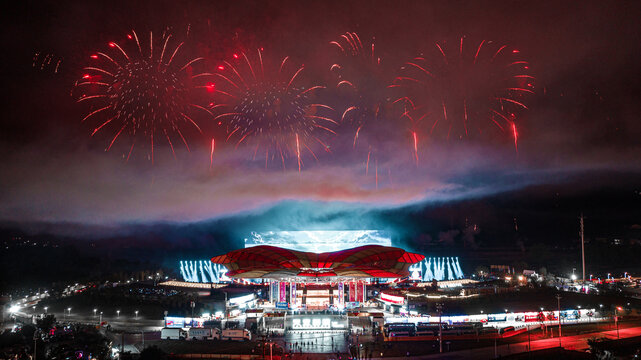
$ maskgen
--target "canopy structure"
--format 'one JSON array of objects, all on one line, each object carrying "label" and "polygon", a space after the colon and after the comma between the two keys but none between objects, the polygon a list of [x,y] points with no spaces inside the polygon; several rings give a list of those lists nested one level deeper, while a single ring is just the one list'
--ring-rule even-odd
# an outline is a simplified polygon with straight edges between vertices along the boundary
[{"label": "canopy structure", "polygon": [[368,245],[335,252],[315,253],[290,250],[272,246],[263,245],[232,251],[223,255],[212,257],[211,262],[225,266],[228,270],[226,276],[232,278],[269,278],[278,279],[298,277],[311,278],[326,278],[330,277],[353,278],[397,278],[409,276],[409,266],[423,260],[425,256],[407,252],[401,248],[373,245]]}]

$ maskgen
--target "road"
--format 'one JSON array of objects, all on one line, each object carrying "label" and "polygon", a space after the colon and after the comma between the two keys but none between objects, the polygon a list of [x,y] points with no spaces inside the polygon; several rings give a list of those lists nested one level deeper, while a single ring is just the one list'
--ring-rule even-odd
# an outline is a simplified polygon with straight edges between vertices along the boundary
[{"label": "road", "polygon": [[[412,356],[413,359],[446,359],[450,360],[469,359],[495,359],[498,355],[505,356],[516,353],[527,352],[528,342],[523,342],[512,344],[464,350],[440,354],[433,354],[421,356]],[[611,339],[617,339],[617,330],[609,330],[601,332],[562,337],[561,345],[568,350],[584,350],[589,348],[587,341],[592,338],[600,338],[605,337]],[[535,340],[531,342],[532,350],[539,350],[557,347],[559,346],[559,338],[549,338],[547,339]],[[618,330],[621,338],[627,338],[641,336],[641,327],[631,327]],[[385,357],[384,360],[395,360],[408,359],[405,357],[396,357],[398,358]]]},{"label": "road", "polygon": [[[141,316],[137,317],[121,315],[122,316],[106,316],[102,315],[102,321],[108,323],[115,331],[115,329],[127,331],[160,331],[164,325],[164,320],[157,320],[147,319]],[[101,319],[100,315],[84,314],[77,314],[72,311],[71,314],[66,313],[48,312],[47,314],[55,316],[57,321],[64,323],[72,323],[93,324],[98,325]],[[21,311],[15,314],[29,319],[33,314],[33,312]],[[35,314],[40,316],[40,313]]]}]

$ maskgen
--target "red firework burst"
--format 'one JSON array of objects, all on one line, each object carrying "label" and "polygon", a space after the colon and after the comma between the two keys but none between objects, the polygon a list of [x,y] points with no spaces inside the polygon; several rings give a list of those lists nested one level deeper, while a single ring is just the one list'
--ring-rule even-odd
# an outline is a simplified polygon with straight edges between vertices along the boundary
[{"label": "red firework burst", "polygon": [[406,110],[403,115],[409,118],[412,123],[430,134],[443,134],[449,139],[453,137],[461,139],[483,134],[491,131],[488,125],[501,132],[513,137],[515,149],[518,150],[518,139],[517,124],[519,114],[527,108],[526,101],[529,95],[534,93],[534,78],[531,74],[529,62],[523,60],[519,51],[506,45],[502,45],[484,40],[477,44],[469,45],[462,38],[455,43],[436,43],[430,52],[421,55],[406,63],[400,76],[396,78],[392,86],[404,89],[406,95],[395,100],[406,104]]},{"label": "red firework burst", "polygon": [[390,138],[390,131],[394,132],[399,127],[391,126],[387,112],[391,109],[390,96],[388,86],[393,79],[385,68],[377,51],[375,39],[364,43],[356,32],[345,32],[336,41],[331,41],[330,45],[339,51],[336,62],[330,66],[331,73],[335,75],[336,87],[342,101],[345,101],[345,107],[341,116],[341,122],[349,126],[353,134],[352,148],[360,147],[367,150],[365,168],[366,175],[370,173],[370,161],[374,163],[372,172],[378,181],[378,169],[379,147],[382,142]]},{"label": "red firework burst", "polygon": [[329,43],[340,50],[340,57],[337,62],[331,65],[330,69],[336,76],[336,88],[342,91],[342,98],[348,100],[348,105],[342,113],[341,121],[350,121],[354,126],[355,130],[354,143],[354,148],[360,132],[364,125],[377,120],[385,103],[389,99],[387,87],[391,79],[381,65],[381,59],[376,53],[374,40],[365,48],[358,34],[348,31],[335,41]]},{"label": "red firework burst", "polygon": [[108,43],[109,51],[96,53],[90,56],[93,64],[84,68],[85,72],[75,86],[82,93],[77,102],[91,102],[91,108],[82,121],[100,117],[103,119],[93,131],[92,136],[99,132],[109,132],[113,134],[105,151],[109,151],[121,134],[128,134],[132,141],[127,156],[128,161],[137,141],[142,147],[148,140],[150,146],[148,155],[153,164],[155,143],[159,137],[167,141],[175,158],[174,144],[181,140],[189,151],[189,147],[186,137],[189,128],[202,133],[199,127],[190,114],[192,110],[204,111],[210,114],[209,110],[195,103],[194,89],[207,87],[204,82],[207,73],[194,73],[193,65],[204,59],[198,58],[183,60],[179,53],[184,43],[170,44],[173,35],[164,33],[155,44],[153,34],[149,33],[149,43],[145,45],[140,42],[137,33],[133,31],[127,36],[128,42],[123,45],[113,42]]},{"label": "red firework burst", "polygon": [[333,113],[334,109],[327,105],[313,102],[314,92],[324,87],[320,86],[305,87],[298,85],[304,66],[290,67],[290,61],[287,56],[279,62],[264,61],[262,50],[258,50],[256,58],[252,60],[246,53],[234,54],[232,60],[224,62],[218,66],[215,76],[220,80],[216,82],[214,91],[216,102],[212,107],[218,114],[214,120],[224,122],[228,129],[227,141],[234,141],[236,147],[244,143],[250,143],[253,147],[253,158],[260,150],[265,152],[265,167],[269,160],[279,159],[284,169],[287,157],[295,156],[299,172],[303,164],[302,153],[305,149],[316,159],[318,158],[312,149],[314,143],[320,144],[324,150],[329,151],[328,146],[321,139],[322,134],[336,134],[332,128],[337,122],[324,113]]}]

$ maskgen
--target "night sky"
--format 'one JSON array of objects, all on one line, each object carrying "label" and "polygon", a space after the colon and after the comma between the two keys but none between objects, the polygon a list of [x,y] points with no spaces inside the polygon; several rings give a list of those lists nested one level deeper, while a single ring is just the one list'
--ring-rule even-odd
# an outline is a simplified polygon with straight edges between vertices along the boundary
[{"label": "night sky", "polygon": [[[0,129],[0,221],[8,228],[80,237],[117,236],[135,228],[138,239],[160,223],[178,226],[168,237],[181,238],[191,224],[198,227],[193,236],[211,240],[211,233],[227,238],[255,229],[390,228],[419,248],[428,243],[447,243],[449,235],[461,237],[467,222],[478,223],[488,238],[509,233],[516,217],[530,226],[529,239],[545,239],[544,231],[562,228],[565,234],[575,234],[576,216],[585,210],[603,233],[624,231],[640,223],[641,124],[638,113],[641,96],[641,31],[638,24],[639,2],[479,1],[216,1],[206,2],[144,1],[138,2],[15,2],[3,12],[3,85],[4,113]],[[202,56],[201,71],[216,72],[216,67],[240,52],[255,54],[259,47],[273,63],[288,55],[294,64],[305,64],[300,86],[323,85],[328,89],[313,99],[335,107],[332,117],[338,122],[352,101],[339,91],[328,67],[341,59],[330,43],[346,32],[357,32],[367,45],[374,39],[382,64],[381,77],[392,82],[406,62],[440,43],[456,48],[462,35],[470,45],[492,40],[492,44],[506,44],[528,62],[535,82],[525,110],[518,113],[518,153],[510,131],[498,131],[489,118],[480,123],[485,135],[455,138],[438,131],[430,135],[430,125],[417,125],[417,153],[412,152],[412,129],[391,104],[383,120],[371,121],[361,135],[358,148],[353,146],[354,130],[349,124],[338,124],[326,141],[328,151],[318,144],[311,144],[318,160],[305,150],[301,172],[292,151],[285,160],[253,160],[254,145],[225,142],[228,130],[210,115],[196,112],[194,119],[204,131],[187,134],[191,151],[177,143],[175,160],[166,141],[157,140],[153,165],[147,147],[139,144],[129,161],[125,161],[133,139],[127,133],[120,136],[111,151],[105,151],[115,131],[90,136],[100,119],[81,122],[91,109],[80,102],[74,83],[82,77],[93,53],[111,51],[109,41],[124,42],[133,29],[140,34],[160,34],[167,29],[186,42],[180,53],[192,58]],[[370,98],[386,98],[386,89],[364,72],[355,77]],[[219,100],[206,94],[197,97],[205,105]],[[210,139],[215,138],[217,146],[210,166]],[[42,65],[47,53],[53,60]],[[368,166],[367,153],[374,154]]]}]

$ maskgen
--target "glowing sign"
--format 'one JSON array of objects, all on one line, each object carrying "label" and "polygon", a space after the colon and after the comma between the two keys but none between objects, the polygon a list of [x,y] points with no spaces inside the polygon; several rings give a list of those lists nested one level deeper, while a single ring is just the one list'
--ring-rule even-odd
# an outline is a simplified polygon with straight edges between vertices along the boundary
[{"label": "glowing sign", "polygon": [[391,303],[400,305],[404,304],[405,300],[406,299],[402,296],[397,296],[384,293],[381,293],[381,300]]},{"label": "glowing sign", "polygon": [[330,318],[294,318],[292,324],[294,329],[331,329],[333,326],[338,327],[342,326],[337,326],[336,322],[332,322]]},{"label": "glowing sign", "polygon": [[183,328],[196,327],[200,328],[204,326],[205,318],[199,318],[177,317],[165,317],[165,326],[168,328]]},{"label": "glowing sign", "polygon": [[372,245],[391,246],[391,239],[388,233],[384,231],[374,230],[362,230],[354,231],[351,230],[347,231],[288,231],[252,232],[250,236],[244,239],[245,243],[245,248],[262,245],[270,245],[293,250],[317,253],[337,251],[343,250],[365,245]]}]

